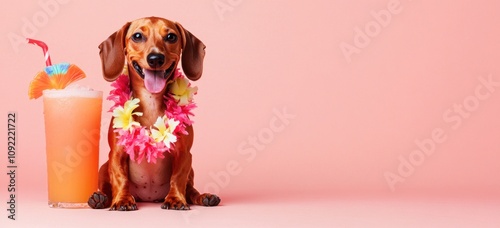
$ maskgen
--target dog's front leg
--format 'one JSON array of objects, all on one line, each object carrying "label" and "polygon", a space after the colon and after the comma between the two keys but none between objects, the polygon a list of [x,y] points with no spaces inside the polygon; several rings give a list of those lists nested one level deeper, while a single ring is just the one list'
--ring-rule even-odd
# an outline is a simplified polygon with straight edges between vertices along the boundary
[{"label": "dog's front leg", "polygon": [[161,207],[163,209],[188,210],[190,209],[186,201],[186,188],[189,174],[191,169],[192,157],[191,153],[187,150],[182,151],[178,151],[174,156],[173,168],[170,183],[170,189],[168,194],[166,197],[164,202]]},{"label": "dog's front leg", "polygon": [[134,197],[130,194],[129,187],[129,159],[128,154],[123,151],[123,147],[119,146],[121,147],[114,148],[110,154],[109,159],[109,167],[110,183],[112,187],[112,203],[110,209],[111,210],[126,211],[137,210],[136,203]]}]

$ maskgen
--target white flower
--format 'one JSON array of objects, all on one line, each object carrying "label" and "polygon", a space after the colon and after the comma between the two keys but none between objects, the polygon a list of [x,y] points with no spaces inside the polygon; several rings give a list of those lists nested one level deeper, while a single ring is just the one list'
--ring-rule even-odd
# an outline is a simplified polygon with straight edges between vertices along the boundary
[{"label": "white flower", "polygon": [[180,78],[175,79],[172,86],[171,87],[170,91],[178,103],[179,106],[183,106],[189,104],[189,102],[193,99],[193,95],[197,93],[198,88],[196,87],[191,87],[189,82],[187,78],[182,77],[178,77]]},{"label": "white flower", "polygon": [[171,143],[175,143],[177,140],[177,136],[173,134],[175,130],[179,123],[180,122],[173,119],[169,119],[165,116],[161,117],[159,117],[153,126],[157,128],[155,129],[151,128],[151,135],[156,142],[163,142],[169,149]]},{"label": "white flower", "polygon": [[121,128],[124,130],[128,130],[133,126],[140,126],[140,123],[139,123],[135,121],[134,122],[133,115],[142,116],[143,113],[139,112],[132,112],[139,106],[138,104],[140,100],[136,98],[131,100],[126,101],[123,107],[116,107],[113,111],[113,128]]}]

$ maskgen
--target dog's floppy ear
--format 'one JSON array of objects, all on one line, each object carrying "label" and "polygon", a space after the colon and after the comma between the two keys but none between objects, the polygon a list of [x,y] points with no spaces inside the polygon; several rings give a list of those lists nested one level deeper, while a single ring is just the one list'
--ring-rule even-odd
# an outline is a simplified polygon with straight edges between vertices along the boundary
[{"label": "dog's floppy ear", "polygon": [[205,50],[206,46],[199,39],[193,35],[187,30],[182,27],[178,22],[176,25],[181,34],[183,44],[182,61],[182,66],[183,70],[187,77],[191,80],[197,80],[201,77],[203,69],[203,62],[205,54]]},{"label": "dog's floppy ear", "polygon": [[125,45],[125,36],[130,25],[130,21],[121,28],[121,29],[114,33],[108,38],[99,45],[100,52],[99,52],[101,59],[102,65],[103,77],[108,81],[113,81],[119,76],[122,71],[124,67],[125,61],[125,55],[124,51]]}]

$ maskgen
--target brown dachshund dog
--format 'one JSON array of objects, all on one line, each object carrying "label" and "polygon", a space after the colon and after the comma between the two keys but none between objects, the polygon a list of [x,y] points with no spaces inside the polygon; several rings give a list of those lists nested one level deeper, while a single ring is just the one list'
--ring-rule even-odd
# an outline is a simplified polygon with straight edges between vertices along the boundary
[{"label": "brown dachshund dog", "polygon": [[[173,78],[173,73],[182,58],[182,69],[189,80],[198,80],[202,75],[205,46],[202,42],[179,24],[166,19],[155,17],[148,17],[129,22],[99,45],[104,78],[108,81],[114,81],[122,72],[124,68],[128,70],[133,97],[140,99],[139,106],[136,110],[144,115],[135,117],[137,122],[146,127],[153,126],[157,118],[164,115],[166,107],[163,99],[167,89],[168,81]],[[110,148],[109,159],[99,170],[99,191],[93,194],[89,199],[89,205],[93,208],[108,208],[121,211],[137,210],[136,201],[163,202],[161,209],[189,210],[189,204],[208,206],[217,206],[221,199],[217,196],[209,193],[201,194],[194,188],[194,173],[192,167],[192,156],[190,152],[193,141],[193,126],[187,126],[188,135],[179,135],[178,139],[170,153],[166,152],[165,157],[154,163],[143,162],[139,164],[131,160],[123,147],[117,144],[117,136],[111,124],[109,129],[108,140]]]}]

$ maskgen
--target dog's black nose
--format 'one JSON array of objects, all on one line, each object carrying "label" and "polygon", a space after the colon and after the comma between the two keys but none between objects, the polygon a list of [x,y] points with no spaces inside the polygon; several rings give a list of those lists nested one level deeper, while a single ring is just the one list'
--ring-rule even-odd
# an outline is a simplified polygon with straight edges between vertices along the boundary
[{"label": "dog's black nose", "polygon": [[152,53],[147,56],[147,61],[150,67],[153,68],[161,67],[164,64],[165,60],[165,56],[162,54],[156,54]]}]

